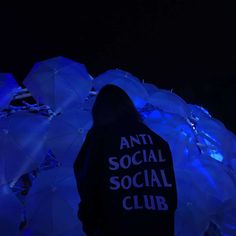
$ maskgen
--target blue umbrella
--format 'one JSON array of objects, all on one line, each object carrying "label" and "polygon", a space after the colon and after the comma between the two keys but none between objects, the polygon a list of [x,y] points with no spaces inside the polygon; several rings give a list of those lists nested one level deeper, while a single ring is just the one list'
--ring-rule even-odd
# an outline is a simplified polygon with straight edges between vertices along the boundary
[{"label": "blue umbrella", "polygon": [[190,117],[191,117],[195,120],[197,121],[203,118],[211,118],[211,116],[207,110],[200,106],[191,104],[188,104],[189,116]]},{"label": "blue umbrella", "polygon": [[45,144],[45,139],[46,133],[49,123],[48,119],[43,116],[26,112],[18,112],[11,115],[0,120],[0,140],[1,138],[0,147],[1,151],[0,156],[0,184],[11,182],[15,183],[20,176],[33,170],[37,168],[44,158],[47,152]]},{"label": "blue umbrella", "polygon": [[151,129],[160,136],[166,141],[167,141],[170,147],[172,154],[175,167],[183,167],[190,161],[200,154],[199,150],[197,148],[196,143],[196,139],[194,135],[193,130],[183,117],[156,109],[149,113],[144,120],[144,123]]},{"label": "blue umbrella", "polygon": [[121,70],[115,69],[117,70],[109,70],[95,78],[93,82],[93,85],[96,90],[99,90],[104,86],[108,84],[112,84],[117,86],[123,89],[130,97],[134,103],[136,107],[143,107],[146,103],[148,98],[148,94],[142,84],[139,80],[139,79],[135,77],[129,73]]},{"label": "blue umbrella", "polygon": [[59,112],[64,110],[73,104],[78,104],[84,100],[87,96],[92,86],[92,77],[88,73],[84,65],[69,59],[62,57],[56,57],[40,62],[36,63],[28,75],[23,82],[25,86],[26,86],[38,103],[42,103],[50,106],[54,111]]},{"label": "blue umbrella", "polygon": [[189,112],[187,104],[184,100],[174,93],[173,93],[170,91],[162,89],[158,89],[160,90],[156,92],[151,95],[149,99],[149,102],[156,107],[166,112],[167,112],[179,115],[180,116],[186,118],[188,117]]},{"label": "blue umbrella", "polygon": [[12,74],[8,73],[0,73],[0,109],[4,108],[9,105],[10,101],[14,98],[13,97],[19,89],[20,87],[16,81],[15,80]]},{"label": "blue umbrella", "polygon": [[196,236],[203,235],[208,224],[210,219],[209,213],[207,212],[208,208],[205,208],[206,204],[204,192],[199,187],[195,185],[193,180],[194,174],[190,170],[186,169],[178,170],[180,169],[175,169],[176,182],[177,186],[178,200],[178,207],[175,214],[175,235],[178,236],[187,235]]},{"label": "blue umbrella", "polygon": [[[216,222],[223,230],[225,224],[229,223],[236,225],[236,221],[231,219],[236,219],[235,212],[234,210],[236,206],[234,202],[236,195],[235,186],[231,179],[223,169],[218,162],[210,158],[195,159],[192,163],[188,163],[188,167],[186,168],[175,169],[178,197],[178,208],[175,215],[176,223],[176,235],[202,235],[205,231],[209,222]],[[225,206],[226,203],[228,203],[226,208]]]},{"label": "blue umbrella", "polygon": [[50,149],[57,159],[65,166],[72,166],[81,147],[86,135],[92,124],[92,120],[91,113],[87,111],[85,111],[78,109],[71,109],[53,118],[51,121],[50,127],[48,131],[46,141],[48,149]]},{"label": "blue umbrella", "polygon": [[75,179],[73,173],[73,169],[69,168],[57,167],[57,168],[46,171],[41,172],[36,180],[35,180],[33,185],[27,196],[26,203],[26,210],[28,218],[28,226],[29,230],[34,236],[37,231],[40,235],[45,236],[49,235],[58,236],[69,235],[70,232],[72,236],[75,235],[80,236],[84,235],[82,232],[82,227],[80,222],[77,217],[77,209],[79,201],[79,197],[77,192]]},{"label": "blue umbrella", "polygon": [[153,94],[154,94],[154,93],[159,91],[159,88],[153,84],[149,83],[143,83],[143,86],[149,95],[149,96]]},{"label": "blue umbrella", "polygon": [[229,164],[231,160],[233,157],[233,146],[234,140],[232,135],[231,134],[220,121],[207,117],[203,118],[203,117],[198,121],[196,122],[196,126],[197,134],[203,146],[203,148],[204,152],[211,156],[213,158],[221,162],[223,161],[224,163]]},{"label": "blue umbrella", "polygon": [[10,235],[15,236],[19,235],[20,236],[20,232],[18,228],[21,221],[22,214],[23,210],[23,206],[20,202],[16,197],[8,185],[0,185],[0,231],[2,236],[8,236]]}]

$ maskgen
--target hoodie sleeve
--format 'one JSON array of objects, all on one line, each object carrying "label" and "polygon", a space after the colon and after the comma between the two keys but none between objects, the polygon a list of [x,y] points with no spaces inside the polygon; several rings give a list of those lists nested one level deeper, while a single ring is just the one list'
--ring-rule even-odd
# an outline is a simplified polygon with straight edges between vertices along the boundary
[{"label": "hoodie sleeve", "polygon": [[86,232],[88,236],[92,234],[96,228],[98,218],[96,214],[97,210],[96,209],[99,205],[97,202],[98,200],[96,196],[99,190],[99,186],[100,180],[99,175],[99,157],[101,157],[101,137],[98,138],[95,130],[91,129],[88,133],[74,164],[74,172],[77,185],[78,192],[80,196],[80,200],[78,215],[79,218],[82,223],[84,232]]}]

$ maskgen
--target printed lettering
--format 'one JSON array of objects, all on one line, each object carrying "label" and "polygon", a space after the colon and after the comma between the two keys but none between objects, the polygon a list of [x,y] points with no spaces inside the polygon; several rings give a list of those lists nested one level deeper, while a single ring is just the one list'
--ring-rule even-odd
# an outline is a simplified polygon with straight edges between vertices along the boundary
[{"label": "printed lettering", "polygon": [[121,137],[120,149],[121,151],[124,147],[129,148],[130,148],[129,144],[126,138],[125,137]]},{"label": "printed lettering", "polygon": [[139,139],[138,135],[136,135],[136,138],[132,136],[130,136],[130,139],[131,147],[134,147],[134,143],[139,144],[137,145],[141,145],[141,143]]},{"label": "printed lettering", "polygon": [[130,167],[131,164],[131,160],[132,161],[130,156],[129,155],[125,155],[121,157],[120,162],[120,166],[124,169],[126,169]]},{"label": "printed lettering", "polygon": [[116,160],[119,158],[115,157],[109,157],[108,160],[110,164],[109,169],[111,170],[115,170],[119,169],[119,163],[114,160]]},{"label": "printed lettering", "polygon": [[142,152],[140,151],[138,151],[134,153],[132,157],[132,162],[134,165],[138,165],[142,163],[142,160],[138,161],[137,162],[136,156]]},{"label": "printed lettering", "polygon": [[110,183],[114,185],[115,186],[110,186],[111,191],[112,190],[116,190],[120,188],[120,186],[119,177],[117,176],[113,176],[111,177],[110,178]]},{"label": "printed lettering", "polygon": [[141,188],[145,185],[143,183],[139,183],[138,185],[137,181],[137,177],[143,174],[140,172],[138,172],[134,175],[133,180],[133,186],[137,188]]},{"label": "printed lettering", "polygon": [[170,183],[168,183],[165,173],[165,170],[161,169],[163,170],[160,170],[163,182],[165,187],[172,187],[172,184]]},{"label": "printed lettering", "polygon": [[132,182],[132,178],[131,180],[130,176],[124,176],[121,180],[121,185],[123,189],[127,189],[126,190],[131,188]]},{"label": "printed lettering", "polygon": [[156,200],[158,207],[159,210],[166,211],[168,210],[168,205],[167,205],[164,197],[162,196],[156,196]]},{"label": "printed lettering", "polygon": [[126,210],[132,210],[133,208],[131,205],[130,208],[127,204],[127,201],[132,199],[131,198],[130,196],[127,196],[123,198],[123,208]]}]

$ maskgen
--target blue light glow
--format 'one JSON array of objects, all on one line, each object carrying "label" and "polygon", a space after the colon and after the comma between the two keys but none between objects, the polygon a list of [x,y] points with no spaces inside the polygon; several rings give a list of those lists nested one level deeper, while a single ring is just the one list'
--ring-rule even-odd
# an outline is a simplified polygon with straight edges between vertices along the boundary
[{"label": "blue light glow", "polygon": [[[169,91],[157,88],[151,85],[141,83],[139,79],[127,72],[120,70],[110,70],[94,79],[89,75],[85,67],[81,64],[62,57],[57,57],[42,62],[36,63],[24,82],[31,94],[37,102],[41,102],[46,105],[22,103],[22,106],[11,106],[5,111],[0,112],[0,138],[5,141],[0,143],[0,178],[1,184],[0,199],[10,195],[20,200],[20,208],[27,206],[30,212],[37,207],[34,200],[41,200],[38,195],[48,191],[48,198],[52,200],[55,194],[60,192],[65,198],[63,202],[67,202],[74,214],[65,214],[67,218],[63,218],[65,211],[59,206],[57,201],[53,201],[56,209],[60,211],[59,224],[62,219],[65,224],[72,221],[77,226],[76,235],[82,232],[75,214],[79,198],[77,194],[72,171],[72,164],[82,145],[86,134],[92,125],[91,109],[97,94],[103,86],[110,83],[121,87],[129,96],[144,119],[144,123],[157,134],[169,143],[172,154],[178,189],[179,216],[184,220],[180,223],[176,218],[176,229],[180,228],[180,233],[175,236],[199,236],[199,228],[205,229],[213,218],[222,230],[222,235],[226,235],[228,229],[236,234],[236,222],[230,220],[236,218],[235,205],[224,205],[226,201],[236,202],[236,173],[236,138],[234,134],[230,135],[222,123],[212,118],[208,111],[202,107],[188,104],[177,95]],[[12,76],[5,74],[3,80],[0,73],[0,108],[5,108],[11,101],[14,89],[18,87]],[[36,226],[46,229],[44,218],[39,214],[33,214],[32,219],[37,221]],[[47,223],[54,222],[46,208],[42,206]],[[29,228],[25,229],[22,235],[35,235],[29,222]],[[1,211],[0,216],[8,212],[8,208],[2,205],[0,200]],[[16,222],[10,222],[12,226],[19,223],[19,218]],[[21,196],[24,191],[28,198]],[[225,163],[230,163],[230,170]],[[51,203],[47,207],[53,207]],[[0,221],[0,232],[2,226]]]},{"label": "blue light glow", "polygon": [[222,162],[224,158],[222,154],[219,152],[212,150],[208,152],[211,157],[216,160]]}]

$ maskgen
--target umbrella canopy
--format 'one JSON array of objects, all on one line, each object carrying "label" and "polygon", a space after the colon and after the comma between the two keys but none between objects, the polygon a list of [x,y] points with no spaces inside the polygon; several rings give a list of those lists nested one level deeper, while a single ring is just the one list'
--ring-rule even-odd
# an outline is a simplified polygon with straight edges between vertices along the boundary
[{"label": "umbrella canopy", "polygon": [[205,152],[213,158],[217,160],[222,162],[222,161],[228,164],[231,160],[233,156],[233,145],[234,140],[232,135],[231,134],[220,121],[210,118],[204,118],[202,117],[196,124],[196,128],[198,135],[199,139],[204,146],[203,147]]},{"label": "umbrella canopy", "polygon": [[15,94],[19,89],[20,87],[14,78],[12,74],[8,73],[0,73],[0,109],[2,109],[8,106],[10,102]]},{"label": "umbrella canopy", "polygon": [[189,113],[189,117],[191,117],[195,120],[197,121],[205,118],[211,118],[211,116],[207,110],[200,106],[191,104],[186,105],[188,106]]},{"label": "umbrella canopy", "polygon": [[159,88],[153,84],[149,83],[143,83],[143,86],[149,95],[150,96],[155,93],[159,91]]},{"label": "umbrella canopy", "polygon": [[204,232],[209,222],[210,218],[206,208],[205,207],[205,196],[201,189],[195,186],[193,179],[193,174],[188,170],[181,169],[183,170],[176,169],[175,172],[177,188],[178,196],[178,207],[175,214],[175,235],[178,236],[187,235],[196,236],[203,235]]},{"label": "umbrella canopy", "polygon": [[210,158],[206,159],[202,158],[201,162],[196,160],[185,169],[175,169],[178,197],[178,208],[175,215],[176,235],[191,235],[195,236],[202,235],[206,230],[209,223],[214,222],[218,224],[222,231],[227,234],[230,229],[227,225],[231,225],[231,231],[236,224],[235,212],[236,206],[234,202],[236,195],[235,185],[230,177],[224,172],[222,167],[218,166],[220,163]]},{"label": "umbrella canopy", "polygon": [[92,124],[92,120],[90,112],[77,109],[71,109],[53,118],[51,122],[49,130],[47,134],[47,138],[46,140],[47,146],[53,153],[57,159],[61,162],[63,166],[72,166],[81,147],[86,135]]},{"label": "umbrella canopy", "polygon": [[55,112],[59,112],[65,110],[68,106],[72,106],[72,104],[79,104],[87,97],[90,90],[92,86],[92,77],[88,73],[85,66],[72,60],[62,57],[56,57],[40,62],[36,63],[28,75],[23,82],[25,86],[26,86],[38,103],[42,103],[50,106]]},{"label": "umbrella canopy", "polygon": [[0,231],[2,236],[6,236],[10,235],[15,236],[20,236],[20,232],[18,228],[21,220],[21,218],[23,207],[20,202],[16,197],[8,185],[0,185]]},{"label": "umbrella canopy", "polygon": [[68,168],[58,167],[51,170],[41,172],[37,179],[35,181],[32,187],[27,196],[26,203],[26,210],[28,217],[28,229],[34,236],[36,231],[39,235],[44,236],[50,235],[57,236],[69,235],[70,232],[72,236],[75,235],[80,236],[84,235],[82,232],[82,227],[80,222],[77,218],[77,213],[79,198],[77,191],[75,179],[73,173],[73,168]]},{"label": "umbrella canopy", "polygon": [[0,119],[0,151],[1,149],[0,158],[0,182],[1,184],[9,182],[16,182],[18,178],[22,175],[31,171],[37,168],[44,158],[47,152],[47,150],[44,142],[47,129],[49,124],[49,120],[45,117],[40,115],[26,112],[18,112],[6,117]]},{"label": "umbrella canopy", "polygon": [[130,97],[134,103],[136,107],[143,107],[146,103],[148,98],[148,94],[142,84],[139,80],[139,79],[127,72],[122,70],[114,69],[116,70],[109,70],[95,78],[94,82],[93,80],[93,85],[96,90],[99,90],[104,86],[108,84],[112,84],[117,86],[124,90]]},{"label": "umbrella canopy", "polygon": [[144,123],[157,134],[162,137],[166,141],[167,141],[170,147],[172,153],[174,164],[176,168],[181,167],[183,168],[185,165],[199,155],[200,153],[196,145],[196,139],[194,135],[193,130],[183,117],[156,109],[148,114],[144,120]]},{"label": "umbrella canopy", "polygon": [[151,104],[164,111],[167,112],[171,113],[176,114],[182,117],[187,118],[189,112],[188,109],[187,103],[181,98],[177,95],[167,90],[162,89],[158,89],[160,90],[155,93],[154,93],[150,96],[149,101]]}]

